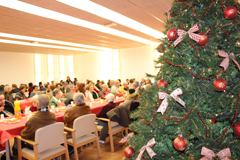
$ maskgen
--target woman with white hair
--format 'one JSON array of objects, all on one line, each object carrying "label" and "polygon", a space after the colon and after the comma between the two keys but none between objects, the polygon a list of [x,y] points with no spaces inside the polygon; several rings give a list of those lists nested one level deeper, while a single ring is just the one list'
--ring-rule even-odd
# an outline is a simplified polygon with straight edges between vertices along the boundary
[{"label": "woman with white hair", "polygon": [[32,106],[30,107],[30,111],[33,112],[39,111],[38,110],[37,105],[37,101],[38,95],[36,95],[32,97]]},{"label": "woman with white hair", "polygon": [[[77,93],[73,95],[73,99],[76,105],[71,108],[65,112],[64,117],[64,122],[66,123],[65,126],[71,128],[73,128],[73,123],[75,119],[83,115],[90,114],[91,112],[90,108],[89,106],[85,104],[85,97],[83,93]],[[68,131],[67,138],[71,138],[71,133],[69,132]]]}]

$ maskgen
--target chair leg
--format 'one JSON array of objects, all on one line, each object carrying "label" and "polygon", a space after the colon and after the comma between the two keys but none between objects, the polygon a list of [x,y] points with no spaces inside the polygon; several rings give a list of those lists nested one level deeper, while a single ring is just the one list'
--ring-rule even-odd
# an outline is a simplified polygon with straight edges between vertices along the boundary
[{"label": "chair leg", "polygon": [[17,139],[18,151],[18,160],[22,160],[21,149],[21,140],[19,139]]},{"label": "chair leg", "polygon": [[110,140],[111,152],[114,152],[114,147],[113,136],[111,132],[109,135]]},{"label": "chair leg", "polygon": [[74,146],[74,152],[75,160],[78,160],[78,153],[76,144],[74,144],[73,148]]}]

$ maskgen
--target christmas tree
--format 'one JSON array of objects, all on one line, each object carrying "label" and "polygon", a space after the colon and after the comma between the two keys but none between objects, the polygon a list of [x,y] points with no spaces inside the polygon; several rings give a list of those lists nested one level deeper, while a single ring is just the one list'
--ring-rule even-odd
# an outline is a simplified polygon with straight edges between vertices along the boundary
[{"label": "christmas tree", "polygon": [[[156,62],[161,64],[160,73],[154,77],[158,81],[157,85],[153,85],[148,91],[141,92],[139,109],[131,114],[131,118],[138,118],[138,120],[132,123],[130,127],[133,131],[137,133],[128,140],[128,144],[134,148],[135,154],[131,159],[159,159],[164,160],[175,159],[214,159],[240,159],[240,120],[238,111],[240,95],[240,35],[239,5],[236,0],[175,0],[171,8],[166,14],[167,19],[165,30],[166,37],[161,40],[158,50],[164,53]],[[133,156],[129,154],[128,157]]]}]

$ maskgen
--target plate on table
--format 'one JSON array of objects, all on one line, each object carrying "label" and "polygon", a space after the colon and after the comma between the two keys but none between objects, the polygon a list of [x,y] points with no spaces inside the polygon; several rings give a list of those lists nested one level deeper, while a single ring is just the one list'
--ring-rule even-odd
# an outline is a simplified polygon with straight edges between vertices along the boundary
[{"label": "plate on table", "polygon": [[0,123],[4,123],[8,120],[6,119],[2,119],[1,121],[0,119]]},{"label": "plate on table", "polygon": [[6,119],[5,123],[10,124],[20,122],[20,120],[16,118],[11,118],[13,119]]}]

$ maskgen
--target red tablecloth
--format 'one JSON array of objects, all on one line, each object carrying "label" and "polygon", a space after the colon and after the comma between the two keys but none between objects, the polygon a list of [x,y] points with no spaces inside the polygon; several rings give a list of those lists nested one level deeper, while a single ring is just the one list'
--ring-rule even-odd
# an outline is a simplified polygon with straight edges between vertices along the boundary
[{"label": "red tablecloth", "polygon": [[19,100],[20,104],[20,108],[24,111],[25,111],[25,107],[32,106],[32,101],[30,99],[27,99],[23,100]]},{"label": "red tablecloth", "polygon": [[[17,136],[18,134],[19,136],[22,130],[25,126],[25,124],[27,120],[27,118],[23,115],[21,119],[20,118],[20,122],[9,124],[4,123],[0,123],[0,135],[1,143],[4,147],[6,141]],[[99,102],[101,101],[92,103],[91,112],[92,113],[96,114],[101,110],[103,106],[107,104],[108,103],[104,102],[102,104]],[[56,113],[55,113],[57,121],[60,122],[64,122],[63,118],[65,111],[61,111]],[[114,104],[115,103],[118,105],[126,99],[124,98],[119,98],[118,100],[114,100]]]}]

